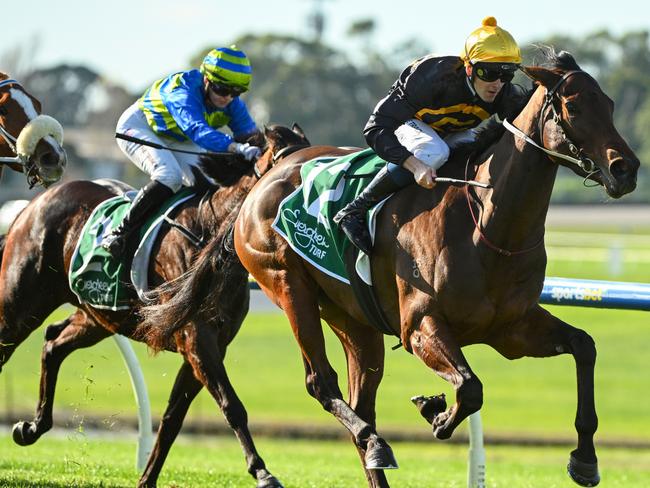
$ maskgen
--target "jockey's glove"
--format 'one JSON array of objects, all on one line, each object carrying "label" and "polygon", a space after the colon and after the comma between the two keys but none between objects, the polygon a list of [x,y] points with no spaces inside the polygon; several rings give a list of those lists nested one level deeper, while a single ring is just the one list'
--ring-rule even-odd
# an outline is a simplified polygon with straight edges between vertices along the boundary
[{"label": "jockey's glove", "polygon": [[445,143],[446,143],[451,151],[463,146],[476,142],[478,134],[476,130],[474,128],[465,130],[451,133],[444,138]]},{"label": "jockey's glove", "polygon": [[231,146],[234,152],[241,155],[248,161],[253,161],[257,159],[261,156],[261,151],[259,147],[251,145],[247,143],[238,143],[234,142]]}]

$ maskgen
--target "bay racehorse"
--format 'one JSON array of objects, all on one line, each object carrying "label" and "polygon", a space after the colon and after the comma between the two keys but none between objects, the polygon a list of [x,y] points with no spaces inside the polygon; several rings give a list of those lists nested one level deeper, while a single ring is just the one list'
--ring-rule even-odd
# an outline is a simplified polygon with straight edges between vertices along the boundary
[{"label": "bay racehorse", "polygon": [[25,173],[30,188],[37,184],[48,186],[61,178],[66,165],[66,156],[62,146],[63,132],[59,123],[51,117],[41,114],[41,103],[31,95],[15,80],[0,71],[0,176],[4,164],[16,171]]},{"label": "bay racehorse", "polygon": [[[134,303],[130,310],[115,312],[97,309],[79,303],[68,285],[67,273],[72,255],[82,227],[92,211],[101,201],[114,196],[121,185],[86,181],[74,181],[49,189],[35,198],[17,218],[1,242],[2,264],[0,271],[0,370],[14,351],[51,312],[64,303],[74,304],[79,308],[68,318],[47,328],[42,360],[39,403],[34,421],[20,421],[14,426],[13,438],[20,445],[31,445],[52,427],[52,411],[57,375],[62,361],[74,350],[91,346],[115,333],[146,341],[147,335],[135,335],[140,303]],[[237,435],[245,454],[249,473],[256,479],[258,488],[282,487],[281,483],[266,469],[264,461],[257,452],[247,425],[247,413],[229,381],[223,362],[227,347],[238,331],[248,310],[249,290],[245,287],[239,291],[231,308],[201,323],[193,322],[178,339],[158,347],[183,354],[184,361],[177,375],[166,410],[161,420],[155,445],[138,486],[155,486],[162,466],[192,401],[204,386],[212,394],[226,419]],[[261,175],[293,148],[306,146],[308,142],[299,127],[272,126],[265,130],[266,150],[254,167],[239,158],[227,161],[204,161],[203,168],[223,186],[211,190],[210,197],[203,200],[198,196],[183,204],[174,220],[206,240],[218,237],[221,222],[238,209],[245,196]],[[166,228],[153,249],[148,279],[154,286],[176,278],[186,271],[199,251],[180,233]]]},{"label": "bay racehorse", "polygon": [[[639,161],[613,125],[613,103],[590,75],[581,69],[570,54],[548,51],[546,65],[521,68],[536,83],[536,89],[511,128],[470,164],[452,158],[440,173],[460,177],[471,170],[475,179],[491,186],[484,189],[437,184],[432,191],[415,185],[394,195],[379,212],[371,268],[374,292],[385,317],[403,346],[454,387],[456,400],[448,409],[443,396],[418,397],[413,400],[439,440],[449,438],[460,422],[483,406],[482,384],[461,351],[462,346],[487,343],[508,359],[572,354],[577,368],[577,448],[571,453],[567,471],[575,482],[592,487],[600,481],[593,438],[597,425],[594,397],[595,343],[587,333],[553,316],[537,304],[545,276],[546,258],[544,243],[545,219],[559,163],[568,166],[576,173],[600,184],[610,197],[618,198],[635,189]],[[299,150],[270,171],[248,195],[234,224],[234,255],[228,236],[214,251],[218,257],[202,259],[220,262],[222,272],[207,280],[210,267],[197,260],[194,274],[187,274],[185,283],[178,282],[174,308],[156,331],[174,337],[195,314],[183,292],[219,295],[227,302],[227,292],[241,276],[242,263],[264,291],[286,314],[302,352],[307,390],[348,429],[361,458],[369,487],[389,486],[383,469],[398,467],[389,446],[376,430],[375,399],[384,369],[384,340],[381,332],[370,323],[356,300],[351,298],[351,287],[304,261],[272,227],[280,203],[300,185],[300,165],[316,157],[345,155],[351,151],[326,145]],[[338,386],[336,374],[326,355],[321,318],[330,326],[343,345],[347,361],[348,398],[345,402]],[[163,322],[165,318],[163,313],[153,314]]]}]

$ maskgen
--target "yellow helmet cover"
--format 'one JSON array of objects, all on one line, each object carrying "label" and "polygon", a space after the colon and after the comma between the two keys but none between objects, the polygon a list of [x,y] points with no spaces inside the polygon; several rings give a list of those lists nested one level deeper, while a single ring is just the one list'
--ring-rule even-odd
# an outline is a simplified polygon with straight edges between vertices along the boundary
[{"label": "yellow helmet cover", "polygon": [[466,65],[473,64],[480,62],[496,62],[521,64],[521,58],[520,50],[516,42],[510,33],[498,26],[495,18],[490,16],[483,19],[481,27],[477,28],[470,34],[466,40],[464,50],[461,55]]}]

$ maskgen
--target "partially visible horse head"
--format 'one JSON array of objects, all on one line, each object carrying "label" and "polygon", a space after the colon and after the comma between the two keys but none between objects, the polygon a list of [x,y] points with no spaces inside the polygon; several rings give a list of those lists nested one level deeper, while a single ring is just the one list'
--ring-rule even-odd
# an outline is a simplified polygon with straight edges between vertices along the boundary
[{"label": "partially visible horse head", "polygon": [[558,159],[560,164],[570,167],[573,171],[602,185],[610,197],[619,198],[635,189],[638,169],[640,164],[639,160],[615,128],[613,120],[614,103],[602,90],[596,80],[580,68],[571,54],[564,51],[557,53],[551,48],[543,48],[547,62],[542,66],[529,66],[521,69],[538,85],[538,92],[535,96],[544,97],[539,123],[539,131],[543,146],[563,153],[567,153],[580,162],[573,164]]},{"label": "partially visible horse head", "polygon": [[236,183],[243,176],[253,171],[259,176],[265,174],[274,164],[294,151],[309,146],[310,144],[303,131],[295,122],[291,128],[281,125],[274,124],[264,128],[264,133],[258,132],[248,139],[248,143],[261,147],[263,152],[262,156],[254,163],[248,162],[240,155],[234,153],[230,155],[215,155],[207,154],[201,156],[201,167],[205,173],[222,186],[230,186]]},{"label": "partially visible horse head", "polygon": [[41,103],[27,92],[17,81],[10,79],[5,73],[0,73],[0,156],[4,156],[0,161],[8,163],[11,168],[26,174],[30,187],[40,184],[46,187],[60,179],[67,163],[66,154],[62,147],[63,133],[61,125],[51,117],[41,114]]},{"label": "partially visible horse head", "polygon": [[310,146],[310,142],[307,138],[302,128],[297,123],[293,123],[291,128],[280,125],[272,125],[264,127],[264,134],[267,146],[271,151],[275,160],[279,159],[288,152],[285,148],[296,148]]}]

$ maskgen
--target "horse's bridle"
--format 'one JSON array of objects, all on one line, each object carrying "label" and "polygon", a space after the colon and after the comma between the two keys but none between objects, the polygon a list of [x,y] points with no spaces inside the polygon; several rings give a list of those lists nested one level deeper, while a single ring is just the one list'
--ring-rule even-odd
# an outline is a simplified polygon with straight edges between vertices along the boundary
[{"label": "horse's bridle", "polygon": [[[290,146],[286,146],[280,149],[276,152],[271,154],[271,161],[274,165],[281,159],[286,157],[303,148],[310,147],[309,142],[304,144],[298,144]],[[253,172],[258,180],[266,173],[262,173],[257,165],[257,160],[253,165]]]},{"label": "horse's bridle", "polygon": [[[577,74],[582,74],[589,76],[586,72],[579,70],[567,71],[554,86],[551,90],[546,89],[544,100],[540,114],[538,130],[542,144],[538,144],[529,136],[514,126],[504,119],[503,124],[506,129],[529,144],[533,145],[547,154],[553,157],[559,158],[576,165],[590,176],[600,171],[592,160],[585,155],[584,150],[571,141],[566,132],[563,126],[563,121],[554,104],[554,99],[559,99],[558,90],[563,83],[570,77]],[[548,149],[543,146],[543,130],[546,119],[545,114],[550,106],[553,116],[553,120],[567,144],[572,156],[564,154]]]},{"label": "horse's bridle", "polygon": [[280,149],[272,155],[272,161],[275,165],[280,159],[284,158],[297,151],[311,146],[308,142],[303,144],[298,144],[284,147]]}]

